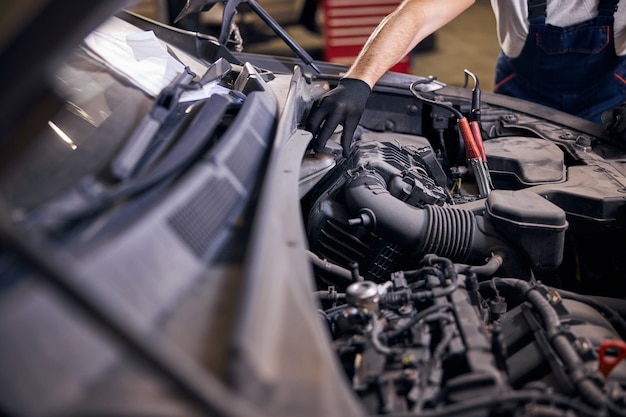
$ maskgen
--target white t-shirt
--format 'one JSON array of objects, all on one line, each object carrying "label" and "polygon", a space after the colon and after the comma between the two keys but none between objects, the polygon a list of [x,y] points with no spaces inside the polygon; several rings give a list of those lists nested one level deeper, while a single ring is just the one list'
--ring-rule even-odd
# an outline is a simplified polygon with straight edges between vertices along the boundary
[{"label": "white t-shirt", "polygon": [[[528,33],[528,13],[527,0],[491,0],[497,23],[498,38],[503,51],[507,56],[514,58],[520,55]],[[546,23],[555,26],[564,27],[576,24],[597,17],[599,0],[547,0],[547,13]],[[620,56],[626,55],[626,1],[622,0],[618,5],[618,9],[614,16],[615,20],[614,28],[616,53]]]}]

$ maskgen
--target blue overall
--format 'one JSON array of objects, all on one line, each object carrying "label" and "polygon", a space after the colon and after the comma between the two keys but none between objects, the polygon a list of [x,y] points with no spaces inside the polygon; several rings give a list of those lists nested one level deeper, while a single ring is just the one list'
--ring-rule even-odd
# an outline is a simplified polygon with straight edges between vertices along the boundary
[{"label": "blue overall", "polygon": [[626,102],[626,57],[616,56],[613,30],[614,18],[618,0],[601,0],[597,17],[578,24],[562,28],[546,24],[546,1],[529,0],[529,33],[521,54],[515,58],[509,58],[502,52],[497,61],[494,92],[524,99],[570,113],[598,123],[603,112]]}]

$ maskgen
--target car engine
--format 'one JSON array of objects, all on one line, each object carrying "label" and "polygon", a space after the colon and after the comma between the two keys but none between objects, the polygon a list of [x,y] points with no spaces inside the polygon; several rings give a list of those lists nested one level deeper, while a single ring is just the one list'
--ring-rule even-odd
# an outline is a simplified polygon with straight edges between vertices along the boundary
[{"label": "car engine", "polygon": [[[588,189],[610,187],[610,179],[624,176],[607,162],[600,163],[591,150],[605,152],[596,140],[540,119],[490,105],[482,108],[480,134],[486,154],[481,168],[465,158],[460,130],[446,106],[468,115],[468,99],[452,100],[443,107],[426,99],[418,105],[417,127],[401,119],[390,123],[383,111],[366,112],[349,156],[343,159],[337,140],[327,145],[327,154],[307,155],[304,162],[323,166],[333,154],[338,163],[303,198],[302,206],[316,281],[319,312],[348,382],[371,414],[432,416],[539,416],[626,415],[626,364],[620,361],[626,354],[626,303],[623,298],[624,267],[618,254],[624,247],[620,206],[623,200],[618,189],[599,199]],[[486,193],[478,180],[479,172],[486,173]],[[381,124],[396,130],[377,129]]]}]

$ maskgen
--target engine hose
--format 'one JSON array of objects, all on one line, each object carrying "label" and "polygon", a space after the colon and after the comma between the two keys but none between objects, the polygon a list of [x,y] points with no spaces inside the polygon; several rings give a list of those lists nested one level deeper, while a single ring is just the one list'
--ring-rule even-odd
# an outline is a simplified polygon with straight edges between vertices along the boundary
[{"label": "engine hose", "polygon": [[328,291],[316,291],[312,294],[319,300],[322,301],[341,302],[345,302],[347,296],[343,293],[332,293]]},{"label": "engine hose", "polygon": [[[429,253],[430,254],[425,255],[422,262],[427,264],[432,267],[437,265],[443,274],[443,280],[449,279],[450,280],[456,281],[457,277],[457,274],[454,263],[450,259]],[[442,285],[444,282],[442,280]]]},{"label": "engine hose", "polygon": [[431,275],[440,276],[440,274],[443,279],[443,273],[435,267],[421,267],[420,269],[416,270],[402,271],[407,281],[407,283],[412,284],[424,279],[425,276]]},{"label": "engine hose", "polygon": [[424,253],[436,253],[455,259],[467,259],[468,254],[467,251],[471,246],[472,237],[476,230],[474,213],[463,210],[457,210],[431,205],[425,209],[428,214],[428,228],[423,243],[421,251]]},{"label": "engine hose", "polygon": [[490,227],[484,227],[485,219],[467,210],[429,205],[424,208],[413,207],[393,196],[387,189],[386,183],[381,177],[370,172],[363,171],[358,173],[346,184],[345,195],[348,208],[355,217],[349,224],[363,226],[387,240],[400,244],[409,246],[418,250],[416,256],[432,253],[448,258],[455,262],[464,262],[469,259],[478,259],[483,260],[496,250],[508,247],[496,232],[487,231]]},{"label": "engine hose", "polygon": [[331,274],[338,278],[342,280],[344,284],[348,285],[353,282],[352,271],[335,264],[329,262],[310,251],[306,251],[306,253],[313,266]]},{"label": "engine hose", "polygon": [[626,340],[626,320],[613,308],[606,304],[611,303],[617,304],[624,304],[624,300],[604,297],[599,301],[594,296],[586,296],[560,289],[553,289],[560,294],[562,298],[574,300],[588,305],[601,312],[609,321],[614,327],[622,339]]},{"label": "engine hose", "polygon": [[542,318],[549,339],[554,349],[564,364],[567,372],[570,377],[572,382],[577,388],[581,396],[590,404],[596,407],[615,409],[617,406],[610,401],[601,389],[597,387],[593,380],[583,371],[584,365],[576,349],[562,331],[560,318],[555,310],[538,288],[525,281],[514,279],[499,279],[495,282],[510,284],[521,292],[525,294],[527,299],[533,306]]},{"label": "engine hose", "polygon": [[436,304],[428,307],[422,310],[417,313],[408,321],[401,326],[399,326],[392,330],[388,332],[381,335],[386,340],[392,339],[398,336],[409,329],[420,321],[425,320],[428,316],[443,310],[448,310],[452,308],[452,304],[446,303],[444,304]]},{"label": "engine hose", "polygon": [[[426,254],[423,259],[418,270],[410,271],[403,271],[408,283],[415,283],[418,279],[430,276],[438,278],[443,287],[435,287],[429,290],[417,291],[411,294],[410,298],[414,301],[421,301],[429,299],[447,296],[456,290],[457,286],[458,277],[455,265],[451,260],[431,254]],[[446,285],[446,281],[450,282]]]},{"label": "engine hose", "polygon": [[396,354],[401,352],[400,350],[389,347],[383,344],[381,340],[383,333],[383,325],[382,321],[378,319],[374,313],[369,313],[368,317],[372,326],[371,331],[369,334],[369,339],[372,345],[377,352],[384,355],[391,355]]},{"label": "engine hose", "polygon": [[488,258],[486,263],[482,265],[474,266],[476,265],[457,264],[456,266],[457,272],[462,273],[466,275],[470,275],[473,273],[480,277],[489,277],[496,273],[497,271],[504,262],[505,255],[502,251],[497,253],[494,253]]}]

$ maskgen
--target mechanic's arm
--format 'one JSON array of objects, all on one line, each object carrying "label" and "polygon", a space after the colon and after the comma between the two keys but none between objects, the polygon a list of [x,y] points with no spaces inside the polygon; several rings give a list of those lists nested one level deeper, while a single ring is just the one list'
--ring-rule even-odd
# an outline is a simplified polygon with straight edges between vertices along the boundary
[{"label": "mechanic's arm", "polygon": [[344,125],[341,140],[344,156],[348,155],[353,135],[372,89],[374,85],[383,74],[412,50],[422,40],[449,22],[473,4],[476,0],[404,0],[396,9],[383,20],[371,35],[355,61],[337,87],[320,97],[314,105],[307,119],[307,128],[314,134],[313,149],[317,153],[323,150],[326,143],[338,125]]}]

